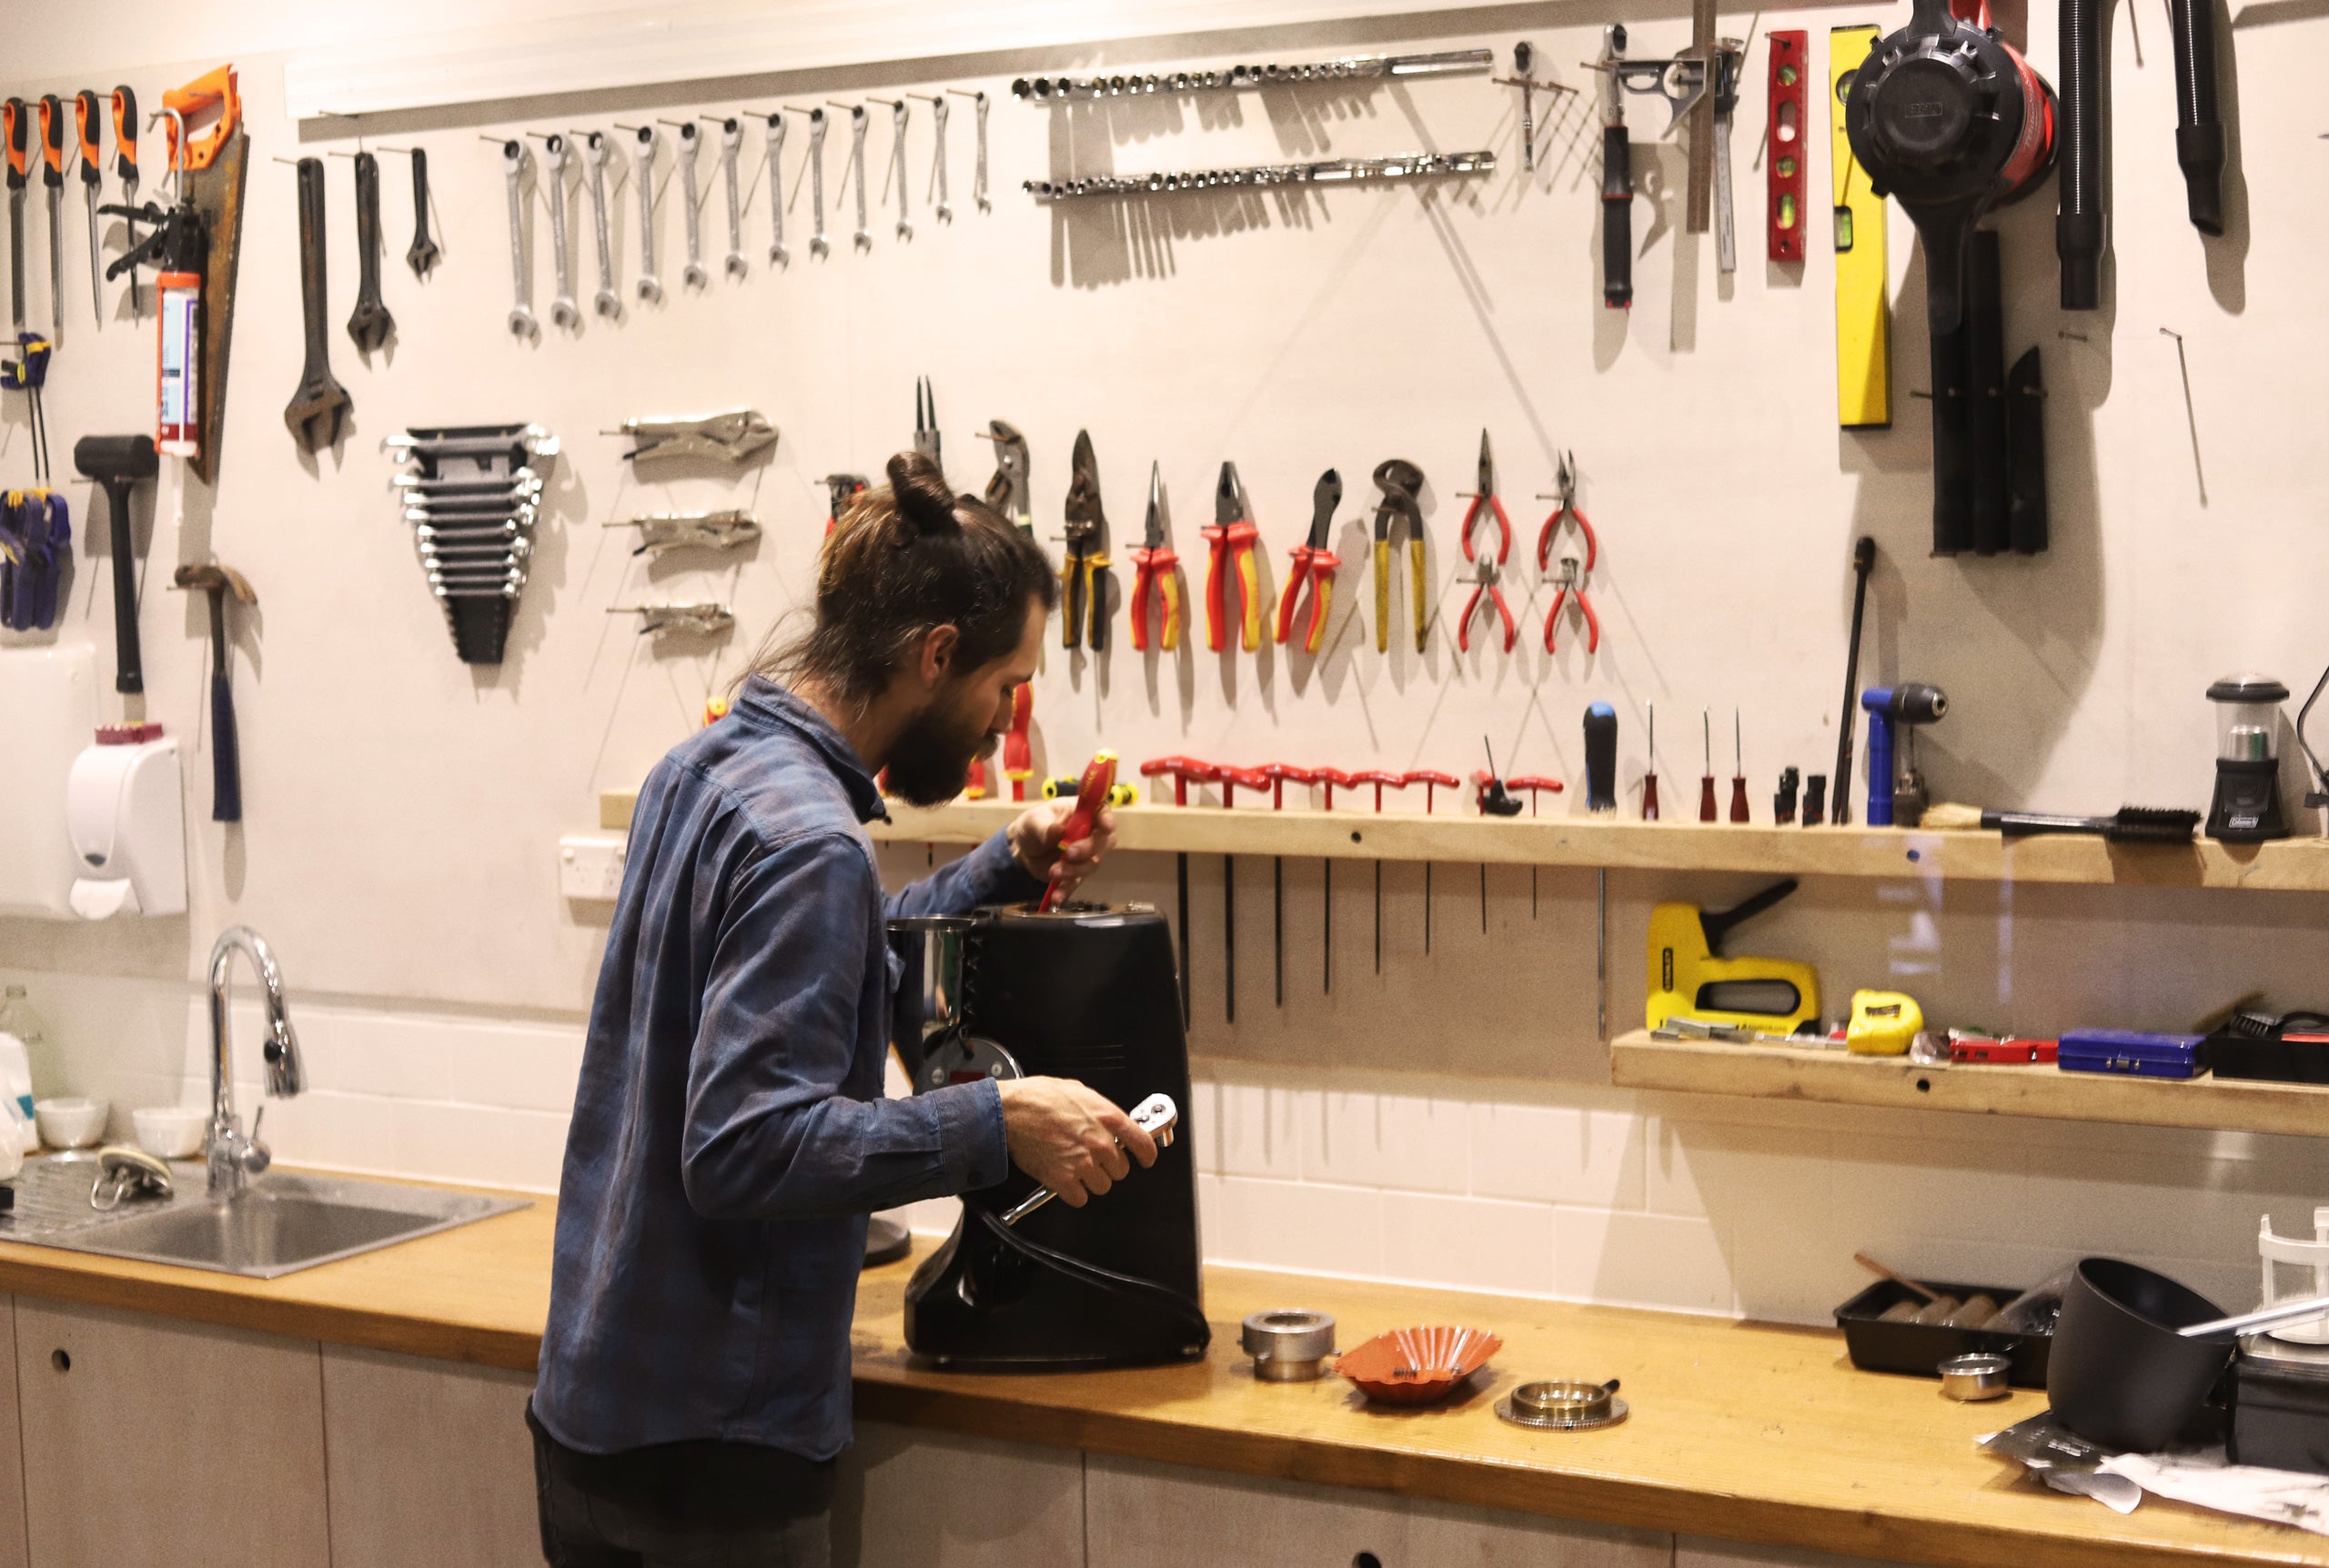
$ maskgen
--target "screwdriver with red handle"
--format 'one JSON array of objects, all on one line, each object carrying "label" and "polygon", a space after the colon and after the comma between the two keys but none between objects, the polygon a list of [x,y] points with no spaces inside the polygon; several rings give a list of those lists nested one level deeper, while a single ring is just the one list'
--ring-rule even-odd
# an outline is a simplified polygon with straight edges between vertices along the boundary
[{"label": "screwdriver with red handle", "polygon": [[75,106],[78,146],[79,173],[86,202],[93,311],[98,329],[102,329],[104,313],[98,234],[98,209],[102,172],[100,143],[103,130],[104,103],[95,90],[84,89],[76,94]]},{"label": "screwdriver with red handle", "polygon": [[[1059,843],[1063,853],[1070,844],[1087,841],[1095,831],[1100,812],[1106,808],[1115,778],[1118,757],[1109,749],[1096,750],[1081,777],[1075,806],[1063,826]],[[1067,865],[1064,857],[1054,864],[1052,876],[1037,905],[1036,914],[1048,913],[1057,901],[1061,877]]]},{"label": "screwdriver with red handle", "polygon": [[43,178],[47,193],[51,271],[52,349],[62,345],[62,266],[61,205],[65,175],[66,133],[64,106],[60,99],[54,94],[43,95],[38,102],[40,136],[45,166]]},{"label": "screwdriver with red handle", "polygon": [[1011,782],[1013,801],[1023,802],[1026,799],[1026,784],[1033,773],[1031,734],[1033,688],[1031,683],[1022,683],[1014,689],[1013,700],[1013,719],[1003,742],[1003,772]]}]

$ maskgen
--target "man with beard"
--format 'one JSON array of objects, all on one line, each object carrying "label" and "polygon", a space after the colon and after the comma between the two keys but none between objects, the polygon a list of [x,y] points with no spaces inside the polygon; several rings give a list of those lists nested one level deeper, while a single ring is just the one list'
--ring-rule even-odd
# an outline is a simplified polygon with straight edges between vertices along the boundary
[{"label": "man with beard", "polygon": [[901,453],[824,543],[812,628],[757,663],[730,715],[669,752],[642,787],[591,1016],[561,1181],[549,1315],[531,1406],[544,1555],[553,1568],[672,1568],[734,1564],[819,1568],[829,1561],[832,1473],[851,1429],[850,1326],[869,1212],[1001,1182],[1013,1163],[1076,1207],[1155,1155],[1154,1141],[1107,1099],[1072,1080],[978,1081],[899,1101],[882,1096],[893,986],[885,919],[1034,898],[1048,878],[1071,890],[1113,839],[1105,813],[1090,841],[1061,845],[1069,800],[1034,808],[965,859],[886,899],[862,823],[885,815],[874,776],[918,806],[951,799],[1009,725],[1014,689],[1032,678],[1056,586],[1041,549],[983,502],[952,494],[933,461]]}]

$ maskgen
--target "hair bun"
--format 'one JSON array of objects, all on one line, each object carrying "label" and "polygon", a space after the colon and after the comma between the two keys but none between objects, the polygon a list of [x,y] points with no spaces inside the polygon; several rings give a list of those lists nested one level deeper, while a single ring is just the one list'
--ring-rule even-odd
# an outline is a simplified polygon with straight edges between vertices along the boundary
[{"label": "hair bun", "polygon": [[923,453],[904,450],[890,458],[886,467],[897,515],[919,538],[959,532],[955,497],[937,462]]}]

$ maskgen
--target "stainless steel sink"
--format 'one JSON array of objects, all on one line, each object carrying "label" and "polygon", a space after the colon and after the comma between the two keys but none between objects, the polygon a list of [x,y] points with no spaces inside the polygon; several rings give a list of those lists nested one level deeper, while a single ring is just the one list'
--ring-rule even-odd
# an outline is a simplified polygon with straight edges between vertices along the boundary
[{"label": "stainless steel sink", "polygon": [[203,1195],[204,1168],[197,1161],[176,1165],[176,1197],[131,1201],[109,1213],[89,1208],[87,1192],[96,1170],[94,1161],[49,1160],[28,1163],[17,1182],[17,1208],[0,1221],[0,1238],[111,1256],[271,1279],[526,1207],[526,1201],[356,1179],[275,1171],[252,1181],[241,1195],[215,1199]]}]

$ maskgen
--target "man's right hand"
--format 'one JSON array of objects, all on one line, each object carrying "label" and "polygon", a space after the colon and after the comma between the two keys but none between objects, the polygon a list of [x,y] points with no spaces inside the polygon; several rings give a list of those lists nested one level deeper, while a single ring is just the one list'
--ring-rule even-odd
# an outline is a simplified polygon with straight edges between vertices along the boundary
[{"label": "man's right hand", "polygon": [[1054,1077],[1037,1077],[999,1081],[1007,1149],[1013,1164],[1073,1207],[1082,1207],[1090,1196],[1104,1194],[1129,1171],[1131,1157],[1146,1168],[1157,1158],[1154,1141],[1110,1100],[1075,1081]]}]

